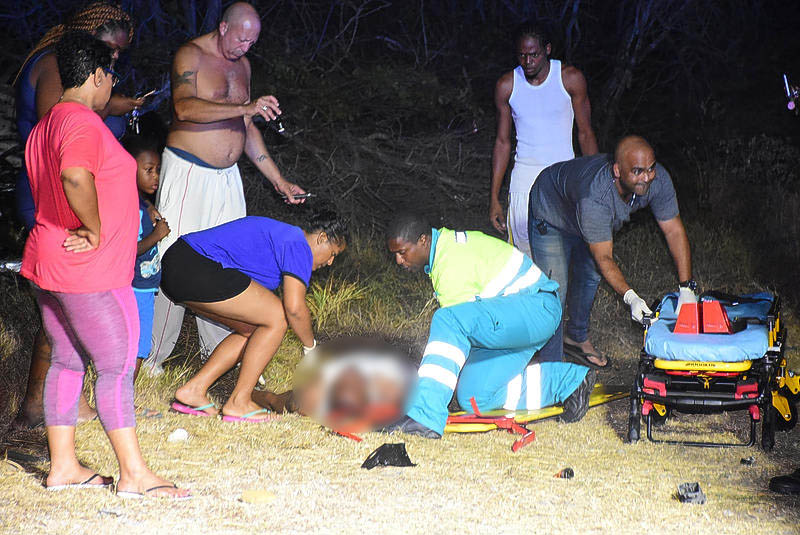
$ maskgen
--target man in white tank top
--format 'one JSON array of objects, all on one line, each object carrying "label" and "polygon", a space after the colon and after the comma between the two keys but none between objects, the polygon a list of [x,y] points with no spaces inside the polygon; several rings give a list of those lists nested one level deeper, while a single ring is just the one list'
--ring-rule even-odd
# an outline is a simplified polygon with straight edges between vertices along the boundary
[{"label": "man in white tank top", "polygon": [[[493,152],[489,217],[491,224],[501,233],[508,231],[508,241],[526,254],[531,255],[528,234],[528,196],[535,179],[544,168],[554,163],[574,158],[572,139],[573,121],[577,125],[579,145],[583,156],[593,155],[598,152],[597,142],[591,126],[591,111],[584,75],[573,66],[562,66],[561,61],[548,59],[551,49],[550,40],[541,28],[526,23],[517,31],[515,43],[520,65],[500,78],[495,87],[495,103],[497,111],[497,133]],[[511,152],[511,128],[512,118],[516,132],[517,145],[509,189],[508,212],[505,218],[499,196]]]}]

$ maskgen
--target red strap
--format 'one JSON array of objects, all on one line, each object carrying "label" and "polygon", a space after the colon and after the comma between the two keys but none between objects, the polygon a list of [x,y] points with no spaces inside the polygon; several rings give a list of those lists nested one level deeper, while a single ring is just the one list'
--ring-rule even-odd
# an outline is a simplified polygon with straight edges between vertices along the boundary
[{"label": "red strap", "polygon": [[332,429],[334,428],[330,429],[335,433],[339,435],[353,440],[357,442],[361,442],[363,439],[360,437],[356,435],[346,431],[338,429]]},{"label": "red strap", "polygon": [[474,397],[470,397],[470,403],[472,408],[475,415],[482,416],[478,408],[476,401]]},{"label": "red strap", "polygon": [[535,432],[532,430],[526,434],[522,437],[516,440],[512,445],[512,452],[516,452],[523,447],[529,444],[535,440]]}]

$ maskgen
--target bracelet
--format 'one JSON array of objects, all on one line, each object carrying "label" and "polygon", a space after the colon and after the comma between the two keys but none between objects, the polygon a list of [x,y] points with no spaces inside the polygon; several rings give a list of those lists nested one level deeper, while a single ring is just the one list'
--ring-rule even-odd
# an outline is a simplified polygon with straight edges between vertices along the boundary
[{"label": "bracelet", "polygon": [[691,290],[692,292],[696,292],[697,288],[697,284],[695,280],[691,279],[687,280],[679,283],[679,288],[687,288]]}]

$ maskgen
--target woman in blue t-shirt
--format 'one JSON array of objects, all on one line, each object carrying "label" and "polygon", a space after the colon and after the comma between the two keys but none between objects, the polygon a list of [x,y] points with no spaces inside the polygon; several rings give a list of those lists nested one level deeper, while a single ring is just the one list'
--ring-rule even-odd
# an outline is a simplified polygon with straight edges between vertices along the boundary
[{"label": "woman in blue t-shirt", "polygon": [[[331,211],[314,214],[303,228],[264,217],[249,216],[215,227],[183,236],[167,250],[162,260],[162,289],[171,300],[184,305],[196,313],[225,325],[234,330],[214,350],[200,371],[176,391],[172,409],[180,413],[198,416],[212,416],[221,412],[209,401],[207,390],[221,376],[241,361],[241,369],[233,392],[221,409],[224,421],[264,422],[275,417],[252,401],[251,396],[260,375],[280,345],[288,324],[303,344],[304,352],[310,352],[316,345],[309,311],[305,299],[311,273],[321,267],[333,264],[335,257],[346,248],[348,236],[346,224]],[[282,300],[272,292],[283,284]]]}]

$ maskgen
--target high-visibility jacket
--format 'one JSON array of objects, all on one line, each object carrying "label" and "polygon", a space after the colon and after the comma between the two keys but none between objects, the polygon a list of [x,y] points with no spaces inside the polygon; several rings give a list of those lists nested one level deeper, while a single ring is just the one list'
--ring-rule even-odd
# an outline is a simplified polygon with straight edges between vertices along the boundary
[{"label": "high-visibility jacket", "polygon": [[440,306],[445,307],[475,300],[518,293],[522,289],[533,287],[546,291],[556,291],[558,287],[557,283],[548,279],[527,255],[505,242],[478,231],[456,231],[445,228],[432,229],[431,251],[429,261],[424,270],[430,276],[434,290]]}]

